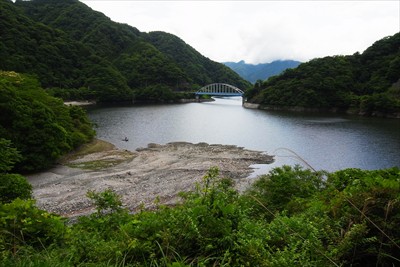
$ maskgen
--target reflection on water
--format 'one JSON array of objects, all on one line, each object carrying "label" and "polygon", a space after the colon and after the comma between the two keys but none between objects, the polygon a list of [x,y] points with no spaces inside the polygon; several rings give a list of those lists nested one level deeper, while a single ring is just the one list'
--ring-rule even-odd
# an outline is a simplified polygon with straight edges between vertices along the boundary
[{"label": "reflection on water", "polygon": [[[102,108],[89,110],[89,116],[98,126],[97,132],[99,138],[106,140],[121,148],[133,150],[139,147],[145,147],[150,143],[158,143],[163,144],[176,141],[185,141],[194,143],[205,142],[212,144],[231,144],[276,155],[275,160],[271,167],[279,166],[283,164],[300,164],[304,165],[303,160],[316,169],[322,169],[330,171],[351,167],[367,169],[375,169],[396,166],[400,165],[400,120],[361,117],[332,114],[312,114],[255,110],[242,108],[241,103],[241,98],[219,98],[214,102],[181,104]],[[280,148],[290,149],[300,156],[301,161],[291,153]],[[122,141],[126,135],[130,142]]]}]

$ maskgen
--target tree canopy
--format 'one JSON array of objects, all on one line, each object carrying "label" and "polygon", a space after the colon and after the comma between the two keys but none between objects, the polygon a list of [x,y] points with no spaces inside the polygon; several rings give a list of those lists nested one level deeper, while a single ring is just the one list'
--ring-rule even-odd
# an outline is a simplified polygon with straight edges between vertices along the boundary
[{"label": "tree canopy", "polygon": [[92,98],[102,102],[130,101],[134,92],[142,91],[149,86],[161,85],[173,91],[191,91],[212,82],[225,82],[244,89],[251,85],[228,68],[203,56],[176,36],[160,32],[148,34],[128,25],[114,22],[100,12],[94,11],[83,3],[73,0],[34,0],[30,1],[0,1],[0,14],[2,18],[0,22],[0,69],[37,75],[44,88],[52,88],[51,92],[63,97]]},{"label": "tree canopy", "polygon": [[315,108],[338,109],[369,115],[380,114],[393,115],[400,113],[400,32],[376,42],[362,53],[358,53],[348,56],[338,56],[318,58],[302,64],[294,69],[289,69],[280,75],[269,78],[267,81],[256,84],[247,94],[250,102],[258,103],[264,106],[295,106]]},{"label": "tree canopy", "polygon": [[[2,155],[1,167],[3,171],[9,171],[7,167],[16,163],[16,168],[21,171],[34,171],[43,169],[52,165],[60,156],[93,138],[94,132],[85,112],[81,108],[74,106],[65,106],[62,100],[49,96],[40,86],[38,81],[33,77],[12,72],[8,72],[0,71],[0,112],[2,115],[0,118],[0,136],[3,138],[0,144]],[[21,161],[17,163],[19,157],[21,157]]]}]

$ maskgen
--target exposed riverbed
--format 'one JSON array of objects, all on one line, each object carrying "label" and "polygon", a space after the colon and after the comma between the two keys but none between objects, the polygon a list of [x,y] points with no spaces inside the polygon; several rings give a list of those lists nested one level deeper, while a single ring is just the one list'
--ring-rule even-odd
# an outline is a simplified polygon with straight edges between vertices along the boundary
[{"label": "exposed riverbed", "polygon": [[159,199],[161,204],[173,204],[179,201],[178,192],[192,190],[197,182],[207,173],[208,169],[214,166],[219,168],[221,176],[231,178],[235,181],[237,190],[241,191],[248,187],[255,179],[249,177],[253,170],[249,165],[256,164],[267,164],[273,162],[273,157],[259,151],[250,150],[235,146],[227,145],[212,145],[204,143],[195,144],[184,142],[176,142],[163,145],[149,144],[147,148],[143,148],[131,151],[116,148],[110,144],[102,151],[69,158],[56,167],[46,172],[27,177],[33,187],[33,193],[39,207],[66,217],[74,217],[91,213],[94,209],[93,205],[86,196],[88,190],[99,192],[109,188],[121,195],[124,205],[132,211],[136,210],[141,207],[153,208],[155,199]]}]

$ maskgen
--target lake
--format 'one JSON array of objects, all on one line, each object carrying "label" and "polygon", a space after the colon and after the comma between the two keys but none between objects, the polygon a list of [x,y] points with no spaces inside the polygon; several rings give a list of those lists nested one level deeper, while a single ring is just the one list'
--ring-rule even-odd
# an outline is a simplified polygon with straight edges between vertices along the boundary
[{"label": "lake", "polygon": [[[275,162],[267,166],[259,166],[262,173],[273,167],[287,164],[292,165],[297,164],[308,165],[317,170],[333,171],[346,168],[377,169],[400,166],[400,119],[370,118],[340,114],[304,113],[269,111],[242,108],[240,97],[232,98],[218,98],[213,102],[179,104],[92,108],[88,110],[89,117],[97,126],[97,137],[110,142],[120,148],[134,150],[140,147],[146,147],[150,143],[165,144],[169,142],[182,141],[195,143],[204,142],[211,144],[222,144],[235,145],[254,150],[264,151],[268,154],[275,155]],[[122,141],[126,136],[130,141]]]}]

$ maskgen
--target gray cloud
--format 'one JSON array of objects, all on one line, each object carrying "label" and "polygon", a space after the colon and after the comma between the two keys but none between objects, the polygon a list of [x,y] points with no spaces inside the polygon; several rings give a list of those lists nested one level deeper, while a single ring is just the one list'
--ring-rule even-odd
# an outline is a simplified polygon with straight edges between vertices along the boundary
[{"label": "gray cloud", "polygon": [[278,59],[292,59],[306,61],[313,58],[331,55],[343,55],[352,54],[357,51],[361,52],[377,40],[400,31],[400,1],[263,1],[112,1],[84,0],[83,2],[94,9],[103,13],[115,21],[129,24],[144,32],[159,30],[175,34],[204,55],[215,61],[235,61],[244,60],[249,63],[269,62]]}]

